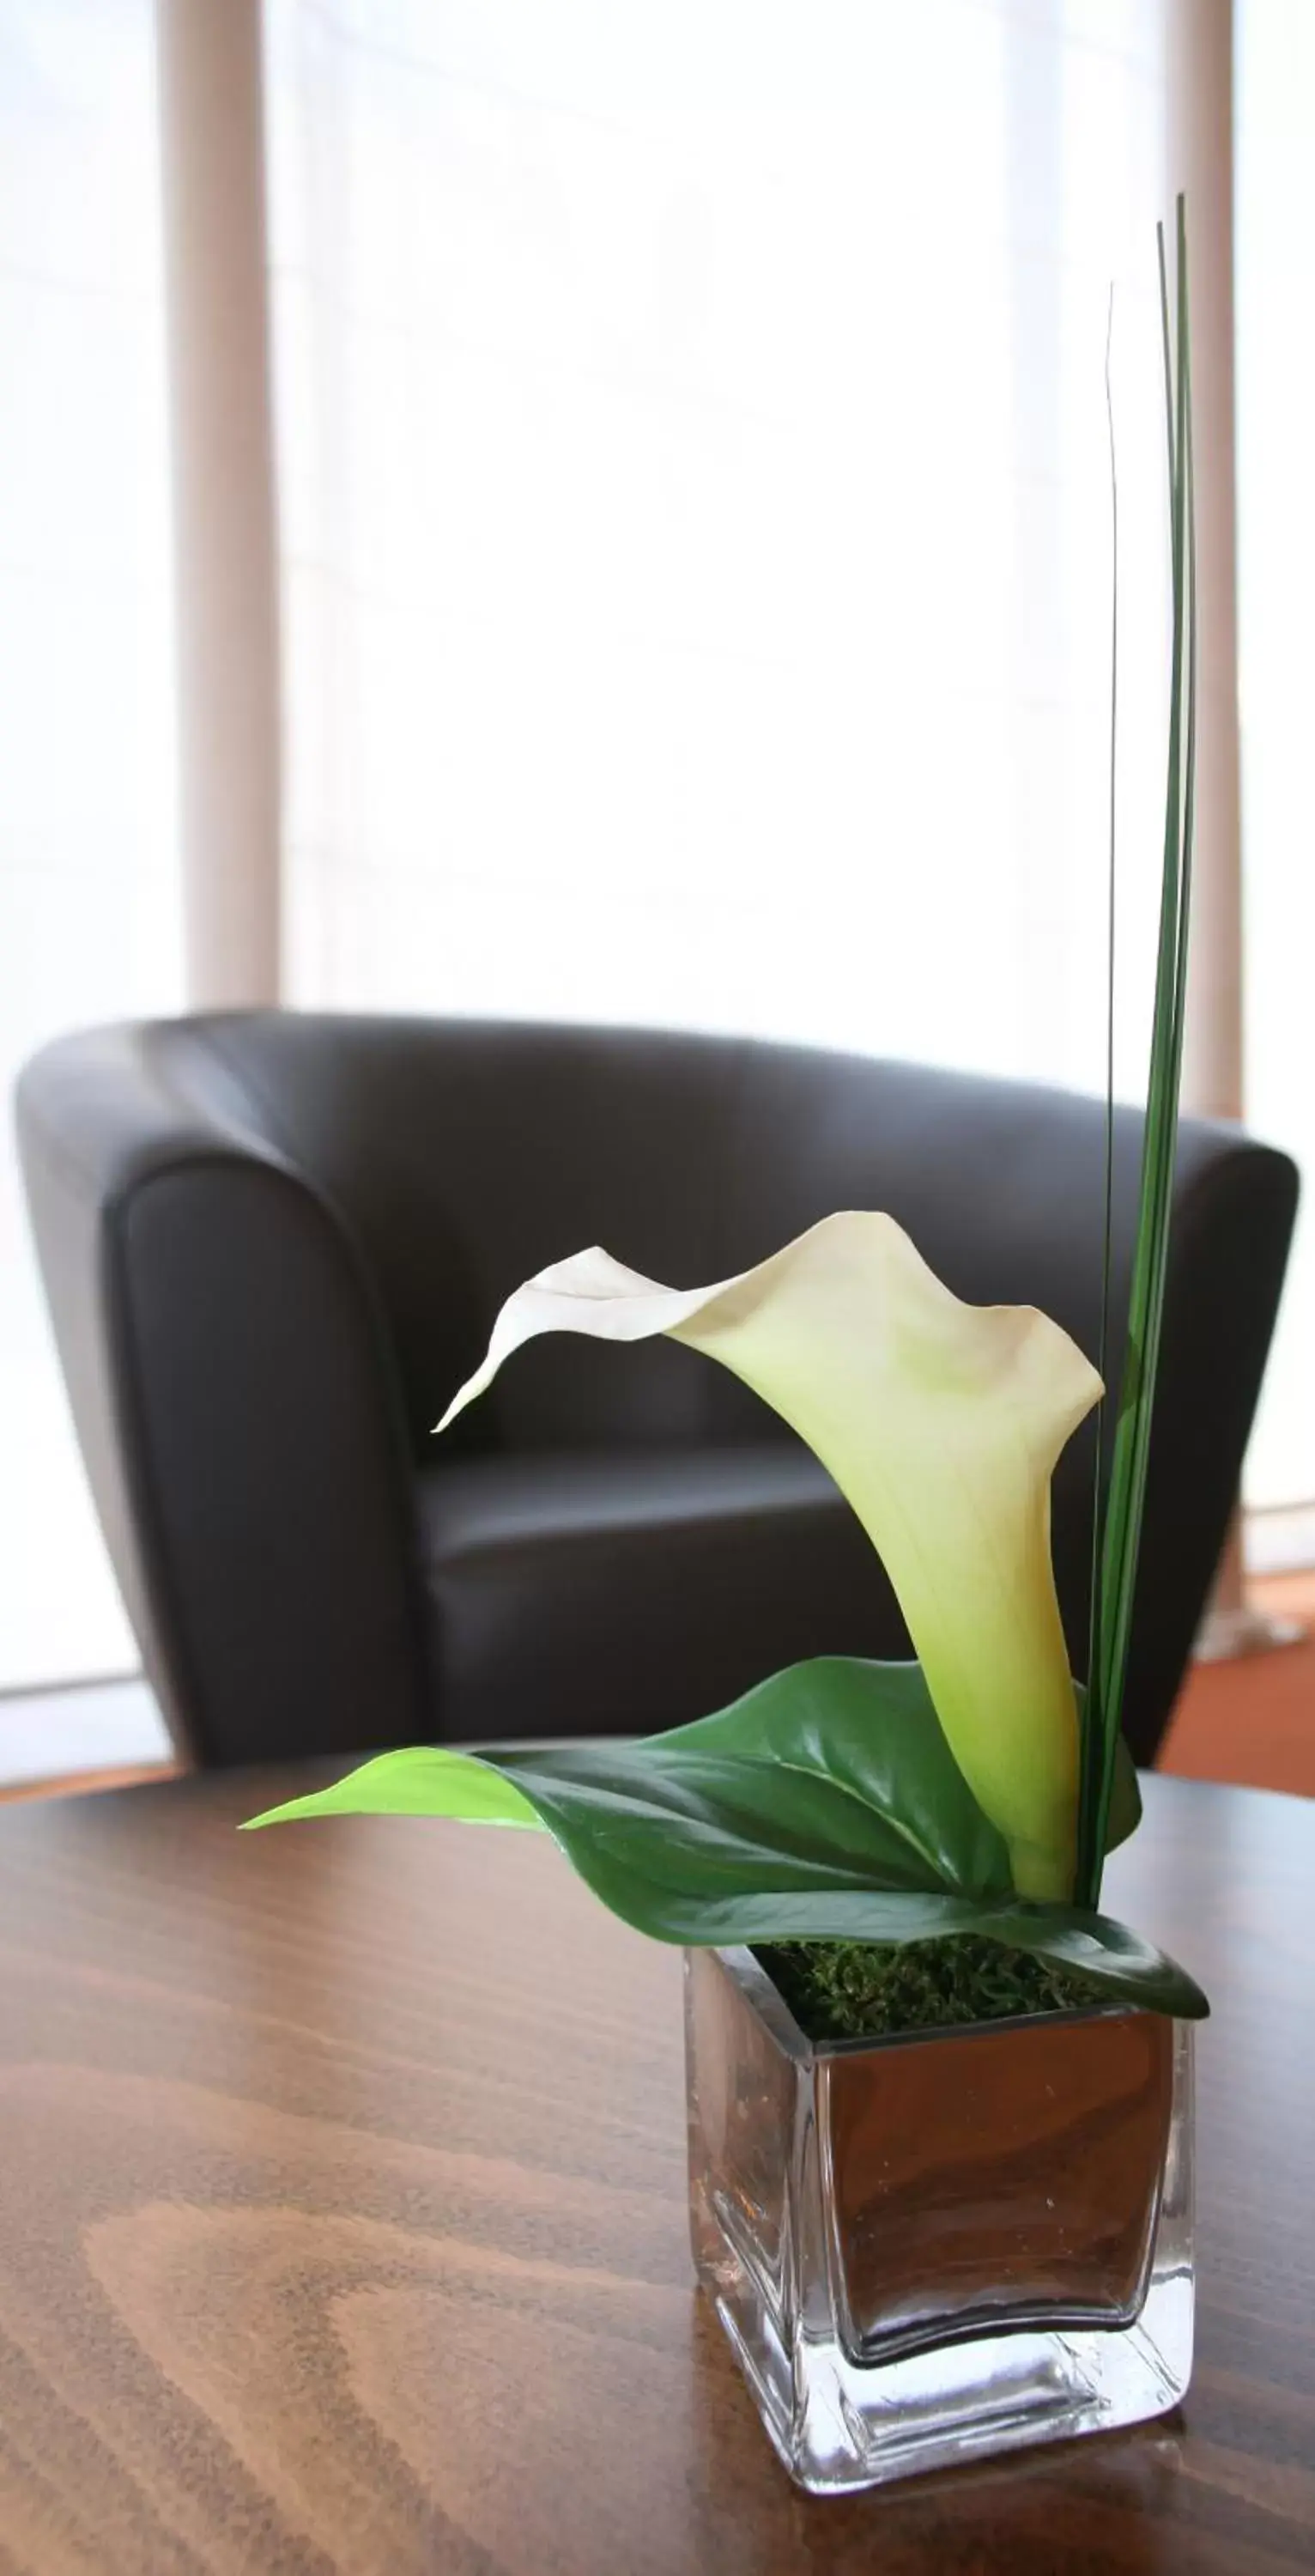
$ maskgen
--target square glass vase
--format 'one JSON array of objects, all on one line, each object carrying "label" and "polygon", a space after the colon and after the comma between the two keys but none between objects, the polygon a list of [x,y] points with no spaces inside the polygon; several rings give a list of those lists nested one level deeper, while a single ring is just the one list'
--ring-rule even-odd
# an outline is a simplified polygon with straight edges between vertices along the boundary
[{"label": "square glass vase", "polygon": [[686,2028],[691,2234],[694,2259],[781,2460],[799,2485],[815,2493],[851,2490],[1029,2445],[1129,2425],[1172,2409],[1190,2380],[1194,2321],[1192,2025],[1142,2011],[1104,2008],[895,2038],[811,2043],[751,1951],[686,1952]]}]

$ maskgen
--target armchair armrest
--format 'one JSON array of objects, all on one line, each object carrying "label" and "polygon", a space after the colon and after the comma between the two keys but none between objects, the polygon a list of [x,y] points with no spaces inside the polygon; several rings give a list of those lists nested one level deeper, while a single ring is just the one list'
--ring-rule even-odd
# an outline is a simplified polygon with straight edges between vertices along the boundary
[{"label": "armchair armrest", "polygon": [[39,1253],[72,1407],[101,1522],[148,1672],[179,1750],[197,1763],[230,1763],[420,1739],[434,1729],[417,1539],[401,1410],[384,1325],[363,1257],[336,1208],[226,1096],[222,1071],[180,1024],[98,1031],[49,1046],[27,1067],[18,1092],[19,1143]]},{"label": "armchair armrest", "polygon": [[1298,1205],[1298,1173],[1291,1159],[1232,1126],[1192,1120],[1180,1130],[1160,1368],[1158,1374],[1124,1726],[1137,1760],[1152,1760],[1176,1698],[1240,1495],[1240,1478],[1273,1333]]}]

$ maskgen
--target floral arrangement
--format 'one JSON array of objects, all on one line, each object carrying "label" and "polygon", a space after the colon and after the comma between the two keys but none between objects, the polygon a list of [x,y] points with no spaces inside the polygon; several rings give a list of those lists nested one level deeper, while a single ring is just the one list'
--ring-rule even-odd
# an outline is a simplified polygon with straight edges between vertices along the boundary
[{"label": "floral arrangement", "polygon": [[[860,1945],[864,1957],[969,1942],[974,1985],[990,1989],[990,1963],[1039,1962],[1051,1983],[1034,1989],[1005,1980],[1004,1995],[1087,1996],[1193,2018],[1208,2009],[1189,1973],[1098,1908],[1105,1855],[1140,1819],[1135,1773],[1120,1735],[1164,1298],[1184,1012],[1195,748],[1194,572],[1186,250],[1180,199],[1174,314],[1160,237],[1171,512],[1173,633],[1167,792],[1154,1024],[1128,1326],[1108,1473],[1096,1469],[1090,1653],[1086,1688],[1071,1677],[1050,1559],[1050,1477],[1064,1443],[1104,1396],[1106,1324],[1097,1367],[1050,1318],[1032,1308],[967,1306],[946,1289],[889,1214],[836,1212],[741,1276],[696,1289],[665,1288],[594,1248],[540,1272],[502,1306],[484,1362],[448,1406],[441,1432],[531,1337],[562,1330],[625,1343],[662,1333],[734,1371],[810,1445],[850,1503],[888,1572],[916,1653],[910,1662],[819,1657],[772,1676],[725,1710],[644,1740],[384,1753],[338,1784],[254,1821],[358,1812],[423,1815],[549,1831],[599,1898],[642,1933],[684,1945],[773,1944],[797,1964],[813,1945]],[[1109,1296],[1108,1115],[1105,1310]]]}]

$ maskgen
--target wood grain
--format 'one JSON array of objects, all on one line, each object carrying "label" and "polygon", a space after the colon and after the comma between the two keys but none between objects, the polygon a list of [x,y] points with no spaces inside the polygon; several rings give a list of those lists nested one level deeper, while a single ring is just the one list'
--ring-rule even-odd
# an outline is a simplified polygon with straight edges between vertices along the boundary
[{"label": "wood grain", "polygon": [[799,2498],[773,2460],[717,2327],[692,2287],[686,2240],[678,1959],[603,1916],[545,1841],[449,1826],[346,1819],[238,1838],[236,1819],[323,1776],[313,1765],[18,1807],[0,1814],[0,2576],[482,2576],[918,2576],[1275,2575],[1315,2566],[1315,2224],[1312,2215],[1315,1809],[1277,1797],[1152,1780],[1143,1835],[1111,1868],[1110,1904],[1187,1958],[1217,2002],[1201,2050],[1199,2368],[1184,2411],[1160,2425],[854,2499]]}]

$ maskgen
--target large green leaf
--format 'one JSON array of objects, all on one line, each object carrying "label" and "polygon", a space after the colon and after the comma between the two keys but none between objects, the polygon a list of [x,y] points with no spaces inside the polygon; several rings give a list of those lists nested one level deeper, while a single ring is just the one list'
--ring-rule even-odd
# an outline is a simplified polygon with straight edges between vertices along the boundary
[{"label": "large green leaf", "polygon": [[[1011,1891],[1006,1844],[982,1814],[953,1761],[918,1666],[823,1657],[781,1672],[721,1713],[643,1741],[604,1739],[572,1745],[489,1749],[479,1756],[421,1749],[381,1756],[346,1780],[256,1821],[363,1811],[547,1826],[588,1885],[618,1916],[653,1938],[698,1945],[832,1938],[894,1943],[970,1931],[1083,1968],[1117,1999],[1190,2015],[1204,2010],[1203,1997],[1182,1971],[1124,1927],[1066,1906],[1023,1904]],[[1130,1831],[1137,1812],[1136,1776],[1126,1758],[1120,1787]]]},{"label": "large green leaf", "polygon": [[[339,1814],[408,1814],[540,1828],[570,1782],[572,1807],[587,1799],[612,1822],[633,1779],[639,1755],[644,1829],[693,1826],[702,1797],[709,1828],[714,1804],[741,1847],[766,1833],[777,1858],[827,1859],[857,1867],[863,1882],[988,1894],[1011,1886],[1001,1838],[982,1815],[950,1753],[919,1665],[827,1656],[787,1668],[721,1712],[638,1743],[617,1738],[563,1748],[535,1747],[475,1755],[428,1746],[379,1756],[338,1782],[249,1820],[249,1826]],[[1120,1740],[1110,1821],[1110,1848],[1133,1832],[1142,1815],[1137,1776],[1125,1743]],[[529,1779],[538,1781],[540,1813],[530,1801]]]},{"label": "large green leaf", "polygon": [[951,1755],[918,1664],[824,1657],[791,1667],[760,1684],[723,1712],[647,1739],[601,1738],[571,1744],[482,1749],[479,1756],[421,1749],[379,1758],[347,1781],[300,1799],[258,1822],[353,1811],[439,1814],[483,1821],[526,1821],[526,1801],[614,1910],[628,1878],[656,1868],[667,1883],[701,1894],[838,1886],[993,1896],[1012,1890],[1003,1837],[986,1820]]}]

